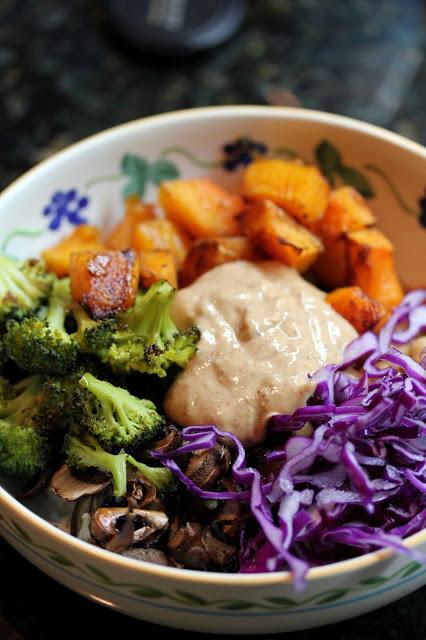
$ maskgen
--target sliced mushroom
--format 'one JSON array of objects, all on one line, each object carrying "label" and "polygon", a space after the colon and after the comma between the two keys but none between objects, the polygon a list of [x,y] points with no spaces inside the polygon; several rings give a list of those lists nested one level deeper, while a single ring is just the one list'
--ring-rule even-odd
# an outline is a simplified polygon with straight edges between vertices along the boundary
[{"label": "sliced mushroom", "polygon": [[210,449],[193,452],[185,470],[185,474],[199,487],[205,489],[209,488],[228,471],[232,461],[229,449],[222,445],[218,444]]},{"label": "sliced mushroom", "polygon": [[121,507],[108,507],[106,508],[99,508],[93,513],[90,528],[91,534],[100,544],[105,544],[113,538],[123,525],[127,517],[133,521],[134,530],[132,544],[146,543],[167,529],[169,520],[166,514],[162,512],[138,509],[135,509],[130,512],[127,508]]},{"label": "sliced mushroom", "polygon": [[204,527],[202,535],[202,540],[204,547],[210,558],[210,564],[219,569],[230,571],[236,571],[238,564],[238,551],[237,547],[229,544],[215,537],[212,532],[208,527]]},{"label": "sliced mushroom", "polygon": [[129,510],[125,517],[124,523],[109,541],[105,544],[105,548],[116,553],[121,553],[129,548],[133,543],[135,528],[134,521],[132,515],[132,511]]},{"label": "sliced mushroom", "polygon": [[196,522],[190,522],[180,523],[177,517],[171,524],[167,548],[170,556],[176,561],[186,567],[192,569],[207,569],[209,564],[209,556],[204,546],[202,539],[202,525]]},{"label": "sliced mushroom", "polygon": [[61,498],[66,501],[74,501],[85,495],[93,495],[101,492],[104,488],[110,484],[110,480],[99,483],[92,483],[83,481],[76,478],[71,472],[68,466],[64,464],[57,470],[50,480],[49,487],[53,494]]},{"label": "sliced mushroom", "polygon": [[134,479],[130,480],[127,485],[127,498],[133,508],[142,508],[152,504],[156,501],[157,493],[156,487],[145,480],[141,474],[137,474]]},{"label": "sliced mushroom", "polygon": [[[212,520],[211,527],[214,534],[217,538],[226,542],[230,542],[238,537],[241,531],[242,525],[247,517],[247,508],[240,500],[227,500],[221,502],[219,508],[215,513]],[[237,491],[239,487],[231,480],[225,479],[221,481],[219,489],[225,491]]]},{"label": "sliced mushroom", "polygon": [[159,549],[137,547],[133,547],[123,551],[121,555],[134,559],[160,565],[167,566],[170,564],[168,559],[166,555]]},{"label": "sliced mushroom", "polygon": [[190,522],[180,523],[176,517],[170,528],[170,532],[167,546],[168,552],[172,559],[181,564],[187,568],[205,570],[212,568],[223,570],[236,570],[238,563],[238,552],[237,547],[216,538],[210,528],[197,522]]},{"label": "sliced mushroom", "polygon": [[183,441],[182,436],[178,429],[172,425],[169,425],[169,431],[167,435],[162,439],[154,443],[150,448],[155,451],[165,453],[173,450],[177,448],[182,445]]}]

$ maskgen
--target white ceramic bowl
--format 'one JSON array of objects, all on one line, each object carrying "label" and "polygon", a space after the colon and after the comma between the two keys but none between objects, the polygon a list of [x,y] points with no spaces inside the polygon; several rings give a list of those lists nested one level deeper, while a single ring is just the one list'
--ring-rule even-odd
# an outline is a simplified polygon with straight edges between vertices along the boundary
[{"label": "white ceramic bowl", "polygon": [[[266,145],[270,154],[289,155],[293,153],[314,161],[316,148],[324,140],[331,144],[322,146],[322,155],[336,171],[343,164],[359,171],[350,178],[375,193],[371,201],[382,229],[390,236],[396,247],[399,272],[407,287],[426,286],[426,229],[420,225],[419,200],[424,192],[426,173],[426,149],[397,135],[355,120],[309,110],[261,107],[218,107],[166,114],[123,125],[87,139],[34,168],[0,195],[1,245],[10,254],[24,257],[34,255],[68,233],[80,217],[109,228],[123,211],[122,193],[137,190],[148,199],[155,198],[155,180],[178,174],[187,177],[208,174],[229,187],[238,185],[239,171],[226,170],[221,146],[245,135]],[[426,584],[426,568],[386,550],[309,571],[307,590],[296,595],[288,573],[245,575],[207,573],[156,566],[118,556],[75,539],[60,529],[66,525],[67,514],[61,505],[43,496],[23,505],[11,496],[12,485],[5,482],[0,490],[0,533],[26,558],[56,580],[99,603],[155,623],[207,632],[245,634],[281,632],[322,625],[358,615],[390,602]],[[426,551],[426,531],[408,538],[407,545]],[[242,154],[251,148],[239,147]]]}]

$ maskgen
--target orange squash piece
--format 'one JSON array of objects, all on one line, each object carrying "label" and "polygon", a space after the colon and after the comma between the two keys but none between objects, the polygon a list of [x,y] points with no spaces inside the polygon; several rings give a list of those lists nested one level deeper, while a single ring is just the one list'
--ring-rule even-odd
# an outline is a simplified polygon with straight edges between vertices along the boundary
[{"label": "orange squash piece", "polygon": [[233,237],[213,238],[202,238],[194,241],[179,273],[179,281],[182,286],[187,286],[196,280],[200,275],[213,268],[221,264],[238,260],[259,260],[263,256],[253,244],[249,238],[238,236]]},{"label": "orange squash piece", "polygon": [[155,218],[155,212],[154,205],[142,202],[138,196],[128,196],[125,202],[125,211],[124,218],[117,224],[108,237],[106,243],[109,248],[117,250],[125,250],[133,247],[134,232],[137,225],[146,220],[150,220]]},{"label": "orange squash piece", "polygon": [[159,192],[159,201],[169,219],[183,227],[187,232],[196,237],[223,236],[239,235],[239,227],[236,217],[243,209],[243,201],[240,196],[229,192],[211,180],[206,178],[166,181],[161,184]]},{"label": "orange squash piece", "polygon": [[330,188],[328,183],[316,166],[306,165],[293,161],[286,161],[278,159],[263,159],[251,163],[244,171],[242,183],[242,194],[249,199],[269,199],[284,209],[289,214],[304,225],[310,225],[322,217],[327,207]]},{"label": "orange squash piece", "polygon": [[309,268],[319,255],[323,248],[321,241],[308,230],[293,220],[285,211],[269,200],[255,202],[249,206],[241,218],[243,228],[248,237],[271,257],[302,272]]},{"label": "orange squash piece", "polygon": [[139,284],[139,261],[134,251],[128,250],[122,252],[113,250],[97,251],[86,250],[72,253],[70,263],[70,281],[72,297],[77,302],[95,319],[101,319],[131,307],[134,303]]},{"label": "orange squash piece", "polygon": [[367,295],[383,304],[387,309],[391,309],[400,303],[404,293],[395,268],[394,253],[393,245],[385,235],[377,229],[363,229],[349,233],[347,237],[347,253],[349,273],[349,284],[359,286]]},{"label": "orange squash piece", "polygon": [[189,235],[175,223],[167,219],[156,219],[142,222],[135,227],[132,247],[137,251],[150,251],[161,250],[171,252],[175,259],[177,267],[181,265],[185,258],[191,242]]},{"label": "orange squash piece", "polygon": [[336,240],[343,234],[374,225],[376,221],[374,214],[361,194],[356,190],[349,186],[343,186],[334,190],[330,194],[328,205],[324,215],[313,227],[314,233],[320,237],[326,247]]},{"label": "orange squash piece", "polygon": [[172,253],[166,250],[145,250],[139,252],[140,264],[140,277],[141,283],[144,287],[148,287],[155,282],[162,280],[167,280],[173,287],[177,288],[177,275],[175,259]]},{"label": "orange squash piece", "polygon": [[377,324],[386,314],[386,310],[382,304],[372,299],[357,286],[339,288],[327,295],[326,300],[333,308],[337,312],[341,315],[360,333],[374,329]]},{"label": "orange squash piece", "polygon": [[105,247],[101,237],[101,232],[97,227],[89,225],[80,225],[68,236],[55,245],[43,251],[42,256],[47,269],[53,272],[60,278],[67,276],[69,272],[70,255],[74,252],[84,250],[102,251]]},{"label": "orange squash piece", "polygon": [[313,266],[313,272],[322,287],[326,289],[334,289],[343,286],[348,283],[348,271],[346,238],[342,236],[326,247],[315,262]]}]

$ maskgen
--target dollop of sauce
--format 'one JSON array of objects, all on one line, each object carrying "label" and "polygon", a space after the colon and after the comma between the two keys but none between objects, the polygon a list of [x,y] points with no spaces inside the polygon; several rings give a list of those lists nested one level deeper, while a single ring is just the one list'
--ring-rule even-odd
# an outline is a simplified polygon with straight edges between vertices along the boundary
[{"label": "dollop of sauce", "polygon": [[296,271],[276,262],[249,263],[243,260],[219,266],[204,274],[191,285],[178,291],[172,310],[173,319],[181,330],[195,323],[201,331],[201,337],[196,354],[169,389],[165,399],[165,410],[170,419],[184,426],[213,424],[236,435],[247,447],[265,439],[268,418],[277,413],[291,413],[306,402],[315,387],[309,377],[324,364],[340,363],[344,347],[358,335],[352,326],[324,301],[325,294],[302,278]]}]

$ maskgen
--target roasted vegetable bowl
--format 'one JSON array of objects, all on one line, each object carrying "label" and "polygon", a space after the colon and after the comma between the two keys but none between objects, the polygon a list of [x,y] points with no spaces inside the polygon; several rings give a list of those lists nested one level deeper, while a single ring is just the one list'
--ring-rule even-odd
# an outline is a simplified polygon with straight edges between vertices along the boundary
[{"label": "roasted vegetable bowl", "polygon": [[[417,210],[422,196],[425,154],[421,147],[375,127],[330,115],[291,109],[232,107],[181,112],[131,123],[86,140],[37,167],[5,191],[0,199],[0,216],[3,233],[0,279],[2,337],[1,348],[0,465],[4,478],[0,494],[0,532],[38,567],[68,586],[104,604],[154,622],[202,631],[236,633],[277,632],[325,624],[381,606],[425,583],[423,444],[425,380],[425,234]],[[267,336],[280,347],[272,358]],[[272,390],[284,381],[287,395]],[[239,345],[229,358],[229,344]]]}]

